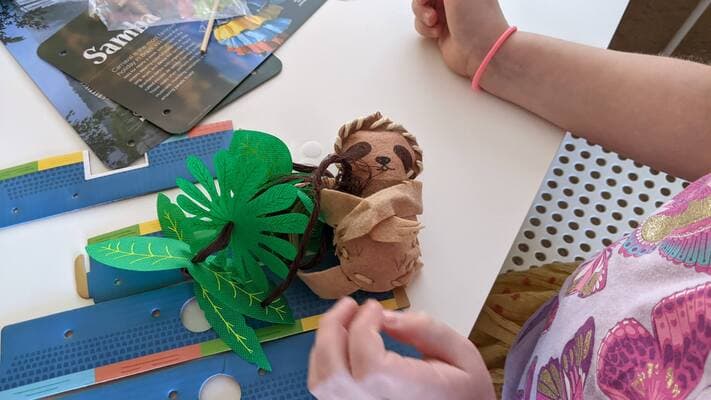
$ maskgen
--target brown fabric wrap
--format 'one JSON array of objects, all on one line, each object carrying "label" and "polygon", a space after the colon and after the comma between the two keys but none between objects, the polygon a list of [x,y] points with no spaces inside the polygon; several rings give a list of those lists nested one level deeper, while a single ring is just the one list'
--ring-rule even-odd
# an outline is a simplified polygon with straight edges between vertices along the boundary
[{"label": "brown fabric wrap", "polygon": [[422,266],[420,259],[421,254],[417,234],[422,228],[416,217],[422,213],[422,184],[418,181],[403,181],[403,182],[377,192],[364,198],[329,189],[321,190],[321,202],[323,214],[327,223],[334,227],[336,252],[341,264],[327,270],[316,272],[299,271],[300,278],[320,297],[332,299],[346,296],[359,289],[374,292],[384,292],[409,283],[412,277]]}]

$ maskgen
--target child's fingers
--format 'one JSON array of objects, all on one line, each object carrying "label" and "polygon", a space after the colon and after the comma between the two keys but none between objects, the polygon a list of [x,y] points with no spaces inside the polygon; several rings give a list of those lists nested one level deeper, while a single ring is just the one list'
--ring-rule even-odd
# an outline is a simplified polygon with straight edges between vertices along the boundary
[{"label": "child's fingers", "polygon": [[418,313],[384,311],[383,330],[399,341],[412,345],[426,357],[436,359],[466,371],[472,363],[472,355],[476,350],[472,343],[452,329],[426,315]]},{"label": "child's fingers", "polygon": [[432,4],[430,0],[412,0],[412,10],[415,15],[416,19],[422,21],[425,25],[430,26],[436,25],[437,21],[437,13]]},{"label": "child's fingers", "polygon": [[310,364],[308,376],[308,388],[313,389],[325,381],[333,374],[343,371],[348,372],[348,333],[347,329],[358,309],[357,303],[351,297],[346,297],[341,300],[321,318],[316,335],[315,342],[310,355]]},{"label": "child's fingers", "polygon": [[437,12],[433,9],[428,9],[423,12],[421,20],[427,26],[432,27],[436,25],[438,21],[437,14]]},{"label": "child's fingers", "polygon": [[434,39],[439,37],[439,26],[429,27],[431,26],[426,26],[423,22],[416,18],[415,23],[415,28],[417,32],[421,35],[425,37]]},{"label": "child's fingers", "polygon": [[386,353],[383,340],[379,332],[381,327],[383,315],[383,308],[379,303],[373,300],[369,300],[361,307],[356,315],[353,319],[349,329],[348,346],[350,367],[351,373],[355,380],[358,381],[363,379],[372,373],[377,372],[378,367],[382,362]]}]

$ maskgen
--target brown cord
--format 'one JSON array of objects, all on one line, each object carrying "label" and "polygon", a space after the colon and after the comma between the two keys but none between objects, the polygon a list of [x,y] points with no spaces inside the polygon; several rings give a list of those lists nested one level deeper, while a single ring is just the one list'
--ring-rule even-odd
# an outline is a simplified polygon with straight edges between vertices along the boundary
[{"label": "brown cord", "polygon": [[306,228],[299,245],[297,253],[293,261],[289,266],[289,272],[284,281],[277,286],[261,304],[264,308],[282,295],[291,284],[296,276],[298,270],[311,268],[319,262],[325,252],[325,241],[322,242],[319,254],[306,265],[300,265],[305,255],[307,246],[319,218],[321,205],[320,191],[324,188],[324,177],[328,176],[328,168],[334,164],[341,164],[341,169],[336,179],[337,182],[342,181],[353,181],[352,168],[344,156],[336,154],[332,154],[322,161],[319,165],[312,173],[311,184],[314,190],[314,207],[312,211]]},{"label": "brown cord", "polygon": [[[301,266],[307,246],[317,224],[320,213],[320,192],[325,186],[324,177],[333,178],[333,174],[328,169],[331,165],[340,164],[340,169],[338,174],[335,178],[337,189],[356,194],[360,193],[363,187],[361,182],[353,176],[351,163],[357,163],[357,160],[349,159],[348,154],[341,155],[333,154],[322,161],[318,167],[311,166],[294,163],[294,170],[303,173],[311,173],[310,177],[296,176],[291,175],[277,179],[273,184],[284,183],[303,178],[312,185],[314,192],[314,206],[309,218],[307,226],[298,247],[297,253],[289,268],[289,272],[285,280],[276,287],[262,303],[262,307],[266,307],[283,294],[293,281],[299,269],[309,269],[319,264],[323,258],[327,248],[327,241],[323,240],[316,255],[308,262]],[[197,253],[192,259],[192,263],[199,263],[204,261],[211,255],[226,248],[229,244],[234,227],[234,223],[230,221],[223,228],[215,240]],[[271,186],[267,184],[263,190]]]},{"label": "brown cord", "polygon": [[204,261],[211,255],[226,248],[229,244],[234,227],[234,223],[231,221],[224,226],[219,234],[215,240],[197,253],[191,260],[194,263],[200,263]]}]

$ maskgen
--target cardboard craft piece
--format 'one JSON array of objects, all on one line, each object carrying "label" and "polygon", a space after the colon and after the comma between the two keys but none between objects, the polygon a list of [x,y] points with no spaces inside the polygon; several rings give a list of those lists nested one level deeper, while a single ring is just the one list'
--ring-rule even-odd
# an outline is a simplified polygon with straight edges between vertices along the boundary
[{"label": "cardboard craft piece", "polygon": [[[227,345],[218,338],[214,331],[189,332],[181,321],[181,309],[195,295],[192,281],[171,286],[7,326],[0,333],[0,400],[28,399],[50,396],[200,359],[229,351]],[[295,322],[290,325],[272,325],[258,321],[250,321],[261,341],[266,342],[317,329],[320,315],[332,306],[333,302],[320,299],[300,282],[296,282],[284,294],[294,313]],[[385,308],[393,310],[408,307],[409,302],[403,289],[379,294],[356,293],[353,298],[361,303],[370,298],[378,299]],[[251,372],[256,373],[258,368],[251,366]]]},{"label": "cardboard craft piece", "polygon": [[[0,4],[0,8],[6,16],[4,25],[0,27],[0,36],[3,40],[6,48],[55,108],[77,133],[102,163],[110,169],[124,168],[144,156],[146,152],[170,137],[168,133],[107,98],[100,93],[65,74],[38,57],[37,50],[40,44],[65,24],[86,10],[86,2],[63,2],[47,6],[32,12],[27,12],[17,8],[11,0]],[[281,63],[274,56],[270,56],[214,109],[220,109],[281,72]],[[22,21],[33,21],[29,25]]]},{"label": "cardboard craft piece", "polygon": [[[150,399],[171,398],[169,394],[174,393],[180,399],[198,399],[204,383],[217,374],[224,374],[234,378],[241,387],[241,400],[269,400],[273,399],[308,400],[314,399],[307,387],[308,361],[309,355],[316,333],[308,332],[265,344],[264,348],[267,355],[274,363],[274,370],[268,374],[261,374],[250,365],[232,354],[222,354],[106,384],[66,395],[63,400],[99,400]],[[422,357],[414,348],[401,344],[384,334],[383,339],[386,348],[401,355],[416,358]]]},{"label": "cardboard craft piece", "polygon": [[[245,321],[245,317],[277,324],[293,324],[292,312],[283,297],[275,297],[262,308],[262,303],[274,286],[267,275],[268,271],[284,280],[288,273],[287,263],[293,260],[297,252],[294,244],[279,235],[304,233],[308,220],[306,208],[314,203],[309,199],[305,204],[299,177],[287,182],[273,183],[278,179],[291,176],[293,165],[289,149],[281,140],[264,132],[240,130],[235,132],[229,149],[218,152],[214,158],[214,175],[203,161],[195,156],[186,157],[187,168],[197,184],[178,177],[176,183],[183,192],[177,196],[177,205],[161,193],[157,199],[157,215],[161,224],[163,237],[136,236],[113,239],[88,245],[87,253],[97,261],[118,269],[142,272],[184,269],[195,281],[195,296],[204,315],[223,341],[237,354],[267,371],[272,369],[252,327]],[[297,211],[297,205],[302,205],[303,211]],[[222,243],[218,249],[213,243]]]},{"label": "cardboard craft piece", "polygon": [[[97,303],[115,299],[157,289],[179,283],[190,278],[179,270],[153,271],[149,273],[123,270],[110,267],[82,254],[76,257],[74,267],[77,292],[82,298],[90,299]],[[162,236],[160,223],[157,219],[129,226],[89,238],[87,244],[99,243],[107,240],[133,236]],[[321,263],[322,268],[329,268],[338,264],[333,247],[329,246]]]},{"label": "cardboard craft piece", "polygon": [[377,113],[372,115],[352,121],[341,128],[335,146],[336,154],[346,157],[346,162],[352,166],[354,184],[349,186],[358,188],[360,193],[354,194],[332,189],[321,189],[321,210],[327,223],[335,229],[334,241],[340,265],[326,270],[317,271],[301,270],[297,274],[315,293],[324,298],[332,299],[347,295],[358,289],[373,292],[382,292],[408,284],[416,272],[422,267],[420,246],[417,235],[422,228],[416,217],[422,213],[422,184],[414,179],[422,170],[422,152],[414,136],[399,125]]},{"label": "cardboard craft piece", "polygon": [[78,152],[35,161],[0,170],[0,228],[87,207],[146,194],[174,187],[176,176],[191,179],[185,165],[184,158],[191,154],[206,160],[210,158],[219,150],[228,147],[233,135],[233,128],[231,120],[199,126],[186,135],[169,140],[146,153],[147,165],[107,173],[92,175],[89,167],[88,152]]},{"label": "cardboard craft piece", "polygon": [[[91,244],[85,248],[91,258],[117,269],[140,272],[185,270],[195,280],[195,297],[206,318],[223,341],[241,357],[268,371],[271,366],[252,327],[245,321],[245,317],[277,324],[293,324],[292,312],[283,297],[275,297],[262,308],[262,303],[274,286],[267,271],[284,280],[288,273],[287,263],[293,260],[298,250],[283,235],[304,233],[308,220],[306,209],[314,203],[298,184],[303,179],[296,175],[292,177],[293,165],[288,147],[275,136],[263,132],[240,130],[235,132],[228,150],[222,150],[214,156],[214,175],[202,159],[190,155],[186,160],[188,170],[197,183],[193,183],[183,178],[177,178],[176,184],[183,192],[177,196],[177,205],[162,193],[157,197],[157,213],[162,229],[163,237],[130,236]],[[285,177],[294,178],[278,183],[274,181]]]},{"label": "cardboard craft piece", "polygon": [[[103,302],[144,292],[157,289],[186,281],[190,278],[180,270],[155,271],[150,273],[123,270],[110,267],[82,254],[76,257],[74,265],[74,270],[77,292],[81,298],[91,299],[97,304]],[[159,220],[152,220],[119,229],[92,237],[87,240],[87,245],[124,237],[137,236],[162,236]]]}]

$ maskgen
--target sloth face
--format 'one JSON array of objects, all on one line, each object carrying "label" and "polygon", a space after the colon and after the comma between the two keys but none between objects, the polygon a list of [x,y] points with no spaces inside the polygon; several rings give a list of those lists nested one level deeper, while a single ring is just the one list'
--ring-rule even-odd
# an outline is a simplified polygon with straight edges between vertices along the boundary
[{"label": "sloth face", "polygon": [[350,135],[343,145],[343,150],[341,154],[353,160],[352,164],[354,175],[363,180],[379,180],[400,181],[410,179],[415,176],[415,154],[407,140],[399,132],[375,131],[359,131]]}]

